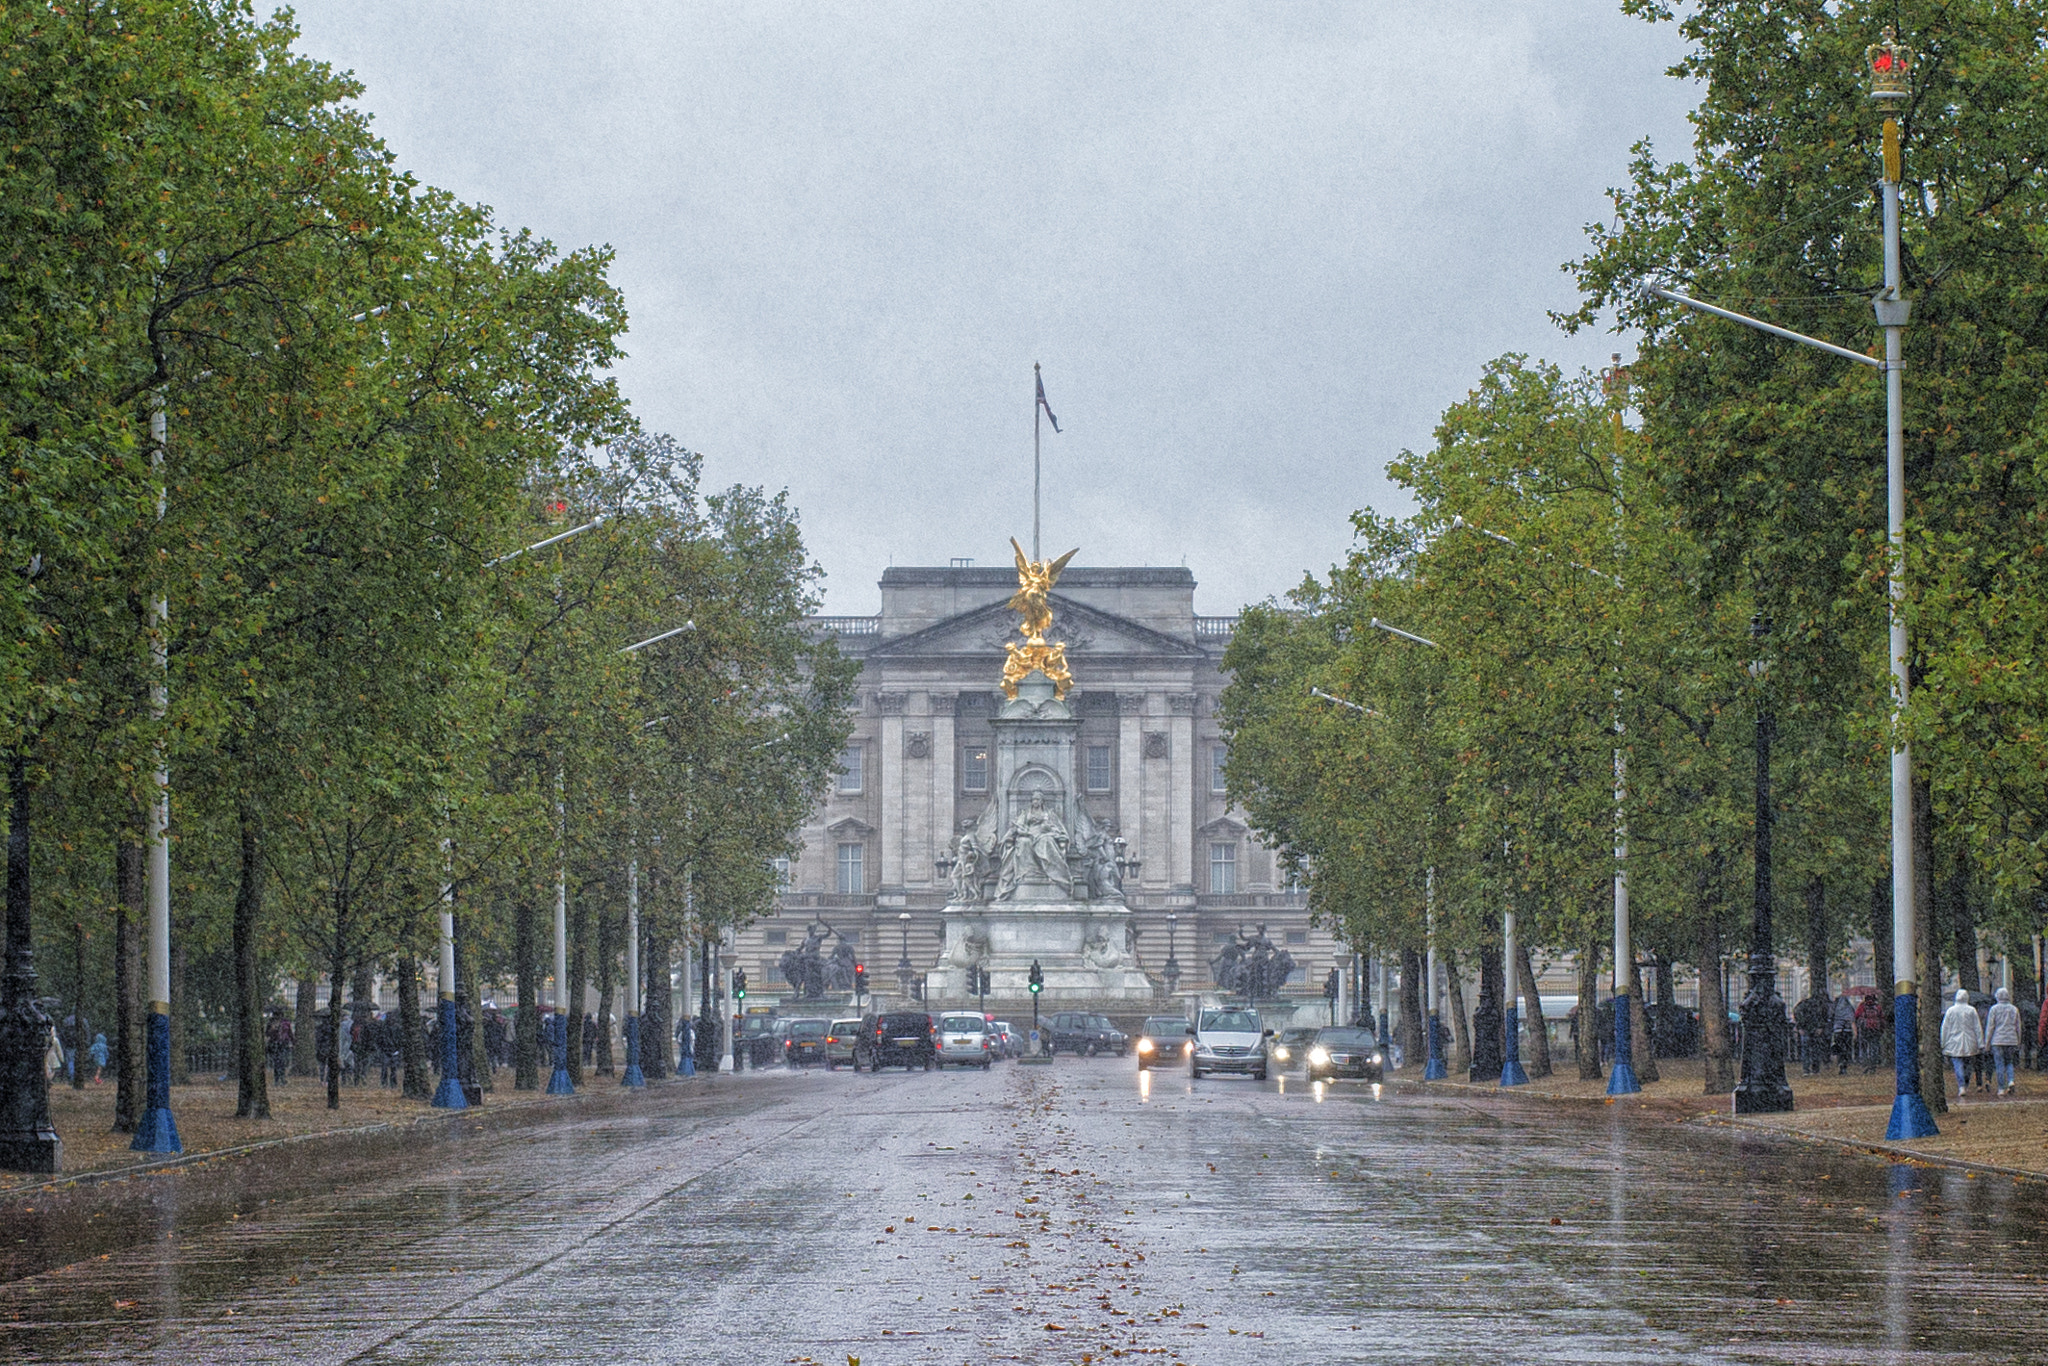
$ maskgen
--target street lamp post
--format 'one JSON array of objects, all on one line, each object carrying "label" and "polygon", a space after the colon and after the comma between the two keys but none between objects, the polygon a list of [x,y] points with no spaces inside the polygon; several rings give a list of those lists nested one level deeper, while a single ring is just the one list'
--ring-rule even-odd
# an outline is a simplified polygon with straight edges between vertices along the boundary
[{"label": "street lamp post", "polygon": [[444,837],[441,842],[443,858],[443,879],[439,917],[439,954],[438,1007],[441,1078],[431,1102],[433,1108],[466,1109],[468,1103],[459,1078],[459,1031],[454,943],[454,902],[455,892],[452,864],[452,842]]},{"label": "street lamp post", "polygon": [[1903,613],[1905,484],[1902,376],[1903,329],[1910,315],[1910,301],[1901,293],[1899,213],[1902,155],[1895,109],[1909,96],[1914,52],[1898,43],[1889,26],[1865,54],[1873,99],[1885,110],[1881,141],[1884,256],[1884,288],[1873,301],[1875,317],[1885,334],[1885,359],[1879,359],[1653,285],[1642,285],[1644,293],[1818,349],[1884,373],[1886,384],[1888,567],[1888,648],[1892,688],[1891,802],[1893,939],[1894,947],[1895,1100],[1886,1133],[1891,1142],[1939,1133],[1922,1093],[1915,971],[1917,943],[1911,753],[1899,725],[1910,699],[1909,642]]},{"label": "street lamp post", "polygon": [[[646,1082],[641,1060],[640,961],[639,908],[640,896],[637,845],[638,827],[635,819],[634,846],[628,862],[625,961],[624,1043],[625,1062],[620,1085],[629,1088],[645,1087]],[[600,1022],[600,1027],[608,1029],[608,1022]],[[629,805],[638,806],[629,800]]]},{"label": "street lamp post", "polygon": [[1177,986],[1182,974],[1182,969],[1176,957],[1177,941],[1177,912],[1169,911],[1167,916],[1169,931],[1169,953],[1161,971],[1166,983],[1169,998],[1177,994]]},{"label": "street lamp post", "polygon": [[[171,1044],[170,1017],[170,902],[168,827],[170,813],[169,776],[163,743],[157,744],[153,791],[148,811],[146,880],[149,917],[147,964],[149,992],[145,1105],[130,1146],[134,1152],[181,1153],[182,1145],[170,1107]],[[160,591],[152,602],[150,640],[152,671],[150,688],[153,714],[160,722],[167,713],[168,600]],[[154,393],[151,412],[152,464],[160,469],[167,452],[167,421],[164,396],[160,389]],[[165,482],[158,478],[157,509],[159,522],[165,514],[167,491]]]},{"label": "street lamp post", "polygon": [[1424,1081],[1443,1080],[1447,1078],[1447,1070],[1442,1054],[1439,997],[1439,973],[1436,942],[1434,936],[1434,865],[1425,871],[1425,920],[1427,944],[1426,971],[1427,1050]]},{"label": "street lamp post", "polygon": [[568,1003],[569,986],[566,935],[566,814],[563,796],[563,774],[558,764],[555,775],[555,806],[557,849],[553,928],[554,932],[553,957],[555,1007],[550,1040],[552,1046],[553,1066],[545,1094],[556,1095],[574,1094],[575,1088],[568,1071],[568,1019],[564,1009],[580,1007],[580,1003]]},{"label": "street lamp post", "polygon": [[[1768,661],[1761,656],[1750,666],[1757,685],[1755,730],[1754,893],[1752,942],[1749,958],[1750,984],[1743,1003],[1742,1075],[1733,1098],[1737,1114],[1778,1113],[1793,1110],[1793,1096],[1785,1075],[1787,1029],[1784,1003],[1777,994],[1773,934],[1772,844],[1774,812],[1770,778],[1771,747],[1775,734],[1775,717],[1768,697]],[[1751,626],[1761,650],[1771,625],[1761,616]]]},{"label": "street lamp post", "polygon": [[906,1001],[910,998],[910,986],[913,975],[912,965],[908,952],[908,932],[912,916],[907,910],[900,913],[898,917],[902,940],[901,949],[897,970],[900,999]]}]

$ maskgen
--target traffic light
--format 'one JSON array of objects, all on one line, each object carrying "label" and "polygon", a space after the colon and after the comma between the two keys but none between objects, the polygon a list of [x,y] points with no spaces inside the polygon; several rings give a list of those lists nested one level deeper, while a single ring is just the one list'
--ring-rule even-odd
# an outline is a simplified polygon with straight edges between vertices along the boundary
[{"label": "traffic light", "polygon": [[867,974],[864,964],[856,963],[854,970],[853,979],[854,992],[857,998],[865,994],[867,989]]},{"label": "traffic light", "polygon": [[1044,975],[1040,963],[1034,959],[1029,971],[1028,981],[1029,991],[1035,996],[1042,992],[1044,983]]},{"label": "traffic light", "polygon": [[747,993],[747,978],[743,969],[734,969],[732,976],[733,997],[737,1000],[744,1000]]},{"label": "traffic light", "polygon": [[1338,999],[1340,988],[1340,974],[1337,968],[1331,967],[1324,986],[1325,999],[1333,1003]]},{"label": "traffic light", "polygon": [[992,978],[989,969],[984,965],[979,965],[977,971],[976,993],[982,996],[986,996],[992,988]]}]

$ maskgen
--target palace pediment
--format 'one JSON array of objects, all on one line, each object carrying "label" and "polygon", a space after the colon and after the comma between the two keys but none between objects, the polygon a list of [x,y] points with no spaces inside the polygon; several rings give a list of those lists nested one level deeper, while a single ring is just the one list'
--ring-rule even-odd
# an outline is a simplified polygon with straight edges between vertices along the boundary
[{"label": "palace pediment", "polygon": [[[1065,642],[1069,658],[1133,656],[1204,658],[1197,645],[1054,593],[1047,596],[1055,617],[1046,639]],[[999,602],[976,608],[923,629],[873,646],[864,655],[870,661],[970,657],[1001,662],[1007,642],[1020,641],[1016,612]]]}]

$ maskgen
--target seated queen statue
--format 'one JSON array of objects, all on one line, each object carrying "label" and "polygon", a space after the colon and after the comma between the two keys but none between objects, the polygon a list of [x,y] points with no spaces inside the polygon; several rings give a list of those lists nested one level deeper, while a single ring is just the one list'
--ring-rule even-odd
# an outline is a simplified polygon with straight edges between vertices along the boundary
[{"label": "seated queen statue", "polygon": [[1033,792],[1030,806],[1017,817],[999,845],[1001,864],[998,900],[1012,900],[1021,886],[1056,886],[1064,897],[1072,896],[1072,875],[1067,856],[1069,835],[1058,814],[1045,806],[1043,793]]}]

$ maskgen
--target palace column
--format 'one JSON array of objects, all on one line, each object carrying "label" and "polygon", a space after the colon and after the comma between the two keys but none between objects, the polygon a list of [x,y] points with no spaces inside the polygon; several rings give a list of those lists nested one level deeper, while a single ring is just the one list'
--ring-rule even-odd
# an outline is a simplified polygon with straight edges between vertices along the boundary
[{"label": "palace column", "polygon": [[906,693],[898,692],[878,692],[877,700],[881,713],[880,736],[873,756],[881,791],[881,810],[879,822],[880,862],[878,888],[885,890],[900,889],[905,883],[905,801],[906,763],[904,758]]},{"label": "palace column", "polygon": [[936,859],[950,850],[957,823],[955,808],[957,749],[955,723],[957,696],[952,693],[930,693],[929,700],[931,741],[930,748],[928,846],[923,856],[921,875],[929,874],[936,884]]},{"label": "palace column", "polygon": [[1196,762],[1194,717],[1196,694],[1188,692],[1167,694],[1170,713],[1169,746],[1171,755],[1170,826],[1168,835],[1173,861],[1172,877],[1176,886],[1195,886],[1193,836],[1195,825],[1194,786],[1195,776],[1200,770]]},{"label": "palace column", "polygon": [[[1120,692],[1116,695],[1119,715],[1118,762],[1116,777],[1119,833],[1127,840],[1129,852],[1143,860],[1149,859],[1143,810],[1145,769],[1142,754],[1145,695],[1141,692]],[[1141,863],[1139,886],[1148,874],[1148,866]]]}]

